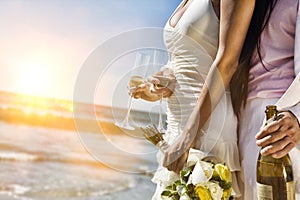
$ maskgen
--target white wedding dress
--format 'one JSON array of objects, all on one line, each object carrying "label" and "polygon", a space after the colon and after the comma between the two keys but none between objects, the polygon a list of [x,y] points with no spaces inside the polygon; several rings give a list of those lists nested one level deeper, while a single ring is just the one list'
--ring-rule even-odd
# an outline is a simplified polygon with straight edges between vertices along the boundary
[{"label": "white wedding dress", "polygon": [[[165,139],[169,144],[173,143],[182,132],[191,113],[196,103],[209,70],[217,52],[219,27],[219,21],[214,11],[211,0],[193,0],[174,28],[170,24],[170,20],[166,23],[164,31],[164,38],[168,51],[172,53],[172,60],[171,67],[177,81],[176,87],[172,96],[168,99],[167,116],[168,127],[165,135]],[[239,196],[239,190],[236,181],[235,172],[240,170],[238,147],[237,146],[237,120],[233,112],[229,92],[226,93],[212,114],[210,122],[206,124],[202,131],[202,136],[198,140],[197,148],[205,152],[214,154],[225,161],[232,171],[234,195]],[[152,200],[160,199],[160,194],[164,188],[177,178],[175,174],[160,165],[152,180],[158,186]],[[158,152],[158,161],[161,162],[162,154]]]}]

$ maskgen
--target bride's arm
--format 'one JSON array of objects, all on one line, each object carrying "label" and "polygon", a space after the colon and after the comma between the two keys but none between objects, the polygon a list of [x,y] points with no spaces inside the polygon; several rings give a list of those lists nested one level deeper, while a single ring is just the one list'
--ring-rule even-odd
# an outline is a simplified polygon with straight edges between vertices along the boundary
[{"label": "bride's arm", "polygon": [[221,0],[220,32],[219,37],[219,45],[217,55],[206,80],[204,89],[201,93],[198,103],[200,112],[199,125],[199,129],[201,129],[211,114],[214,108],[220,100],[229,84],[230,81],[238,65],[238,61],[252,16],[255,4],[255,0]]},{"label": "bride's arm", "polygon": [[182,168],[186,160],[188,150],[192,145],[195,138],[210,116],[213,110],[223,95],[238,65],[238,61],[252,16],[255,4],[255,0],[221,0],[220,17],[220,23],[219,46],[216,58],[209,73],[198,101],[197,105],[193,111],[183,132],[179,139],[166,151],[164,159],[164,165],[170,170],[177,172]]}]

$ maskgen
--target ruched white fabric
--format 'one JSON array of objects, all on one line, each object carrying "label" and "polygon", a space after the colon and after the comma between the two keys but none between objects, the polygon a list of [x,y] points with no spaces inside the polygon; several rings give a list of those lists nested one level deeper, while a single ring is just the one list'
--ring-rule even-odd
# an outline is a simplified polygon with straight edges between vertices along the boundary
[{"label": "ruched white fabric", "polygon": [[[176,78],[177,82],[173,95],[168,99],[167,116],[168,129],[164,137],[167,142],[171,144],[175,141],[179,134],[181,134],[201,92],[204,82],[217,52],[219,25],[219,21],[214,11],[211,0],[193,0],[174,28],[167,22],[165,27],[164,36],[165,43],[168,49],[172,54],[172,60],[171,67]],[[233,112],[229,92],[226,92],[221,101],[217,106],[212,114],[211,119],[202,130],[201,137],[197,139],[197,143],[196,148],[207,153],[212,153],[225,161],[232,171],[234,184],[233,182],[234,195],[239,196],[239,189],[236,181],[235,172],[240,170],[239,156],[237,144],[237,120]],[[174,180],[178,179],[178,175],[165,169],[159,163],[159,167],[154,176],[152,181],[158,185],[157,190],[152,200],[160,199],[160,194],[163,189]],[[162,154],[158,153],[158,161],[160,162],[162,158]]]}]

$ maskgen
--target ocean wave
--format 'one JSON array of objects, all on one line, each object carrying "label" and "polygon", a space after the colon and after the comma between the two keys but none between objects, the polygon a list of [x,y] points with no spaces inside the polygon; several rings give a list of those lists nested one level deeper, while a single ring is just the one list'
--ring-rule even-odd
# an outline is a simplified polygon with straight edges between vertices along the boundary
[{"label": "ocean wave", "polygon": [[73,155],[71,156],[59,154],[51,154],[47,155],[43,154],[38,154],[22,152],[2,152],[4,151],[0,152],[0,162],[52,162],[75,165],[84,165],[92,167],[96,167],[107,168],[107,166],[89,156],[81,155]]},{"label": "ocean wave", "polygon": [[0,185],[0,195],[4,195],[12,197],[17,197],[19,198],[28,200],[34,197],[40,197],[38,198],[48,197],[46,198],[53,197],[51,198],[66,197],[96,197],[109,195],[123,191],[131,189],[136,186],[135,185],[133,181],[130,181],[126,183],[128,184],[114,185],[114,187],[109,188],[100,190],[96,188],[85,188],[85,190],[76,188],[63,188],[65,189],[59,188],[48,189],[42,188],[44,189],[39,190],[24,186],[16,184],[14,184],[3,186]]},{"label": "ocean wave", "polygon": [[10,184],[12,185],[1,186],[0,184],[0,195],[15,196],[23,195],[24,194],[30,190],[32,188],[16,184]]},{"label": "ocean wave", "polygon": [[0,161],[35,161],[40,160],[39,156],[25,153],[21,152],[0,152]]},{"label": "ocean wave", "polygon": [[52,185],[48,185],[40,187],[40,186],[27,187],[15,184],[4,186],[0,186],[0,195],[4,195],[16,197],[21,198],[32,199],[30,198],[37,199],[55,199],[59,198],[70,199],[76,198],[81,199],[89,197],[89,199],[95,197],[100,198],[98,197],[109,196],[114,195],[124,191],[128,191],[136,187],[135,180],[122,179],[122,181],[106,183],[107,184],[90,184],[85,186],[77,183],[73,184],[67,186],[65,185],[61,187]]},{"label": "ocean wave", "polygon": [[[113,185],[115,186],[108,189],[104,189],[106,188],[96,191],[91,191],[86,194],[83,195],[86,196],[104,196],[109,195],[120,192],[121,191],[129,190],[135,187],[136,185],[134,181],[135,180],[129,180],[128,182],[121,184],[117,185]],[[82,196],[82,194],[78,193],[79,195],[77,196]]]}]

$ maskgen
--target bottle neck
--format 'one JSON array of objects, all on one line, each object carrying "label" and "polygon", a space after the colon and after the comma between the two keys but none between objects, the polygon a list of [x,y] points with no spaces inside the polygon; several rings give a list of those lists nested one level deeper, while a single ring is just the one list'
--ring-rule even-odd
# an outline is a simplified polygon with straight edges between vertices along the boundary
[{"label": "bottle neck", "polygon": [[[268,105],[270,106],[266,106],[265,115],[266,113],[266,119],[265,126],[266,126],[270,123],[276,120],[278,111],[277,110],[276,106],[274,105]],[[259,158],[260,160],[264,160],[266,162],[276,162],[276,160],[279,160],[274,158],[270,155],[264,156],[260,154],[259,153]]]}]

